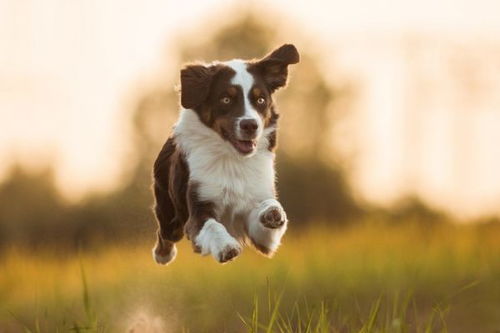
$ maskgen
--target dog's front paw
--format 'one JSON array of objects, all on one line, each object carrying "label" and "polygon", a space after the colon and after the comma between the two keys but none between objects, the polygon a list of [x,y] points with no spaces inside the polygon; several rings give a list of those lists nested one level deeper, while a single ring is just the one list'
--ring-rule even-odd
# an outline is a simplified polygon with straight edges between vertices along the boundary
[{"label": "dog's front paw", "polygon": [[275,229],[282,227],[287,221],[286,213],[281,206],[277,205],[271,205],[261,212],[260,217],[260,221],[264,226],[268,228]]},{"label": "dog's front paw", "polygon": [[240,253],[241,251],[241,247],[237,244],[227,244],[223,249],[219,251],[216,257],[217,261],[221,263],[225,263],[231,261],[237,257]]},{"label": "dog's front paw", "polygon": [[223,263],[230,261],[239,255],[241,251],[241,247],[239,242],[227,232],[226,228],[220,223],[210,218],[204,225],[202,229],[196,238],[195,245],[195,249],[198,249],[202,255],[206,255],[211,254],[218,262]]}]

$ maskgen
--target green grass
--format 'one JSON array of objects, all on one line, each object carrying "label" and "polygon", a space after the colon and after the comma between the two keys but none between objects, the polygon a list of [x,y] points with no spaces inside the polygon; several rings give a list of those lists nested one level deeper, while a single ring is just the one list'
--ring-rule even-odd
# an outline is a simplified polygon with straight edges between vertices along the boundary
[{"label": "green grass", "polygon": [[150,244],[116,246],[83,252],[79,255],[63,254],[48,250],[35,253],[12,249],[0,260],[0,332],[122,332],[134,327],[136,332],[154,332],[154,328],[164,332],[433,332],[492,332],[500,328],[500,229],[462,226],[419,227],[413,224],[397,226],[369,223],[341,230],[318,227],[306,233],[288,234],[276,257],[270,260],[255,254],[249,248],[234,262],[220,266],[211,258],[193,254],[188,242],[182,241],[176,262],[166,267],[155,265],[150,257]]}]

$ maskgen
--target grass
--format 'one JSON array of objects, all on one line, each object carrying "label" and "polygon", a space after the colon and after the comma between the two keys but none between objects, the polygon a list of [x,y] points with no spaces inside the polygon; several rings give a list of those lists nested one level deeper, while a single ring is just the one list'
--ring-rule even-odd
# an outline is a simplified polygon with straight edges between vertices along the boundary
[{"label": "grass", "polygon": [[275,258],[270,260],[255,254],[249,248],[234,262],[221,266],[211,258],[193,254],[189,244],[183,240],[176,261],[167,267],[158,266],[150,259],[150,243],[132,244],[102,248],[73,255],[46,250],[35,253],[12,248],[0,260],[0,332],[122,332],[135,328],[135,332],[451,332],[492,332],[500,328],[500,227],[489,227],[444,225],[433,227],[422,227],[415,224],[393,225],[365,223],[339,230],[319,226],[306,232],[289,233]]}]

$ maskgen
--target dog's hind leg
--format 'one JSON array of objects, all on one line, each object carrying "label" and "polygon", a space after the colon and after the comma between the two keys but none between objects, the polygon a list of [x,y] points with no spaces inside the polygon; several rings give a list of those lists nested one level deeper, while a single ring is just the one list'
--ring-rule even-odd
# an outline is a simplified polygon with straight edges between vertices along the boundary
[{"label": "dog's hind leg", "polygon": [[163,147],[154,165],[154,187],[155,205],[154,210],[159,227],[157,234],[157,240],[153,252],[153,256],[156,262],[160,264],[167,264],[175,258],[177,251],[175,243],[182,239],[184,225],[187,219],[187,212],[185,195],[187,184],[187,169],[180,153],[176,148],[173,140],[171,137]]},{"label": "dog's hind leg", "polygon": [[167,264],[175,258],[177,251],[175,244],[175,242],[182,238],[182,226],[180,229],[181,233],[179,238],[179,228],[176,228],[175,223],[172,223],[175,215],[174,207],[171,200],[166,192],[159,186],[155,182],[154,189],[154,194],[156,199],[156,203],[154,209],[159,227],[157,231],[157,238],[155,246],[153,250],[153,257],[158,264]]}]

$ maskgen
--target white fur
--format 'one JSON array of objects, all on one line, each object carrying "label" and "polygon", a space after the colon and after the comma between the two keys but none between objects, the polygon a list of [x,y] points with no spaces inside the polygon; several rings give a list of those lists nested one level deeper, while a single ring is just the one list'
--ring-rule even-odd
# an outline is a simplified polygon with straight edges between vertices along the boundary
[{"label": "white fur", "polygon": [[254,84],[254,79],[252,75],[247,71],[247,63],[242,60],[236,59],[223,63],[233,69],[236,73],[230,82],[234,85],[240,85],[242,89],[243,93],[244,103],[244,115],[237,120],[236,125],[236,132],[239,138],[241,138],[241,133],[239,124],[241,120],[248,119],[253,119],[257,122],[258,126],[257,133],[257,137],[260,137],[263,133],[263,123],[262,119],[259,114],[251,104],[249,99],[250,91]]},{"label": "white fur", "polygon": [[216,260],[220,260],[224,252],[233,249],[240,251],[240,246],[237,240],[230,235],[222,224],[213,219],[208,219],[195,240],[196,244],[201,250],[201,255],[207,255],[211,254]]},{"label": "white fur", "polygon": [[[270,250],[273,254],[281,244],[281,239],[287,228],[287,222],[286,214],[280,203],[275,199],[269,199],[264,201],[256,208],[250,214],[248,221],[248,232],[251,239],[256,242],[263,245]],[[260,216],[273,207],[278,208],[282,217],[283,217],[285,222],[280,228],[272,229],[266,228],[260,221]]]},{"label": "white fur", "polygon": [[[179,121],[174,130],[177,142],[185,153],[190,173],[190,181],[195,181],[200,184],[198,194],[202,201],[211,201],[216,205],[217,213],[221,214],[228,212],[224,209],[231,208],[233,214],[247,213],[255,207],[262,201],[274,197],[274,154],[267,149],[268,145],[267,137],[264,136],[258,141],[256,151],[252,156],[244,156],[237,152],[234,147],[217,133],[203,124],[196,113],[191,110],[183,110]],[[265,129],[266,135],[274,129]]]},{"label": "white fur", "polygon": [[218,260],[223,249],[228,246],[235,246],[240,241],[244,241],[250,237],[272,251],[277,248],[286,229],[286,223],[278,229],[270,229],[263,226],[259,221],[260,214],[271,204],[277,206],[282,210],[281,205],[275,200],[274,185],[275,181],[274,160],[275,154],[268,150],[268,135],[277,129],[273,127],[263,128],[262,119],[251,105],[248,99],[249,92],[253,84],[253,77],[249,74],[243,61],[236,60],[225,63],[237,72],[231,83],[242,86],[245,100],[245,117],[255,118],[259,125],[256,151],[249,155],[242,155],[226,140],[222,139],[219,134],[202,123],[196,112],[190,109],[182,109],[179,120],[174,129],[175,138],[181,150],[185,153],[189,171],[189,181],[199,183],[198,194],[200,200],[213,202],[219,221],[212,219],[207,220],[195,241],[200,248],[203,254],[211,254]]}]

